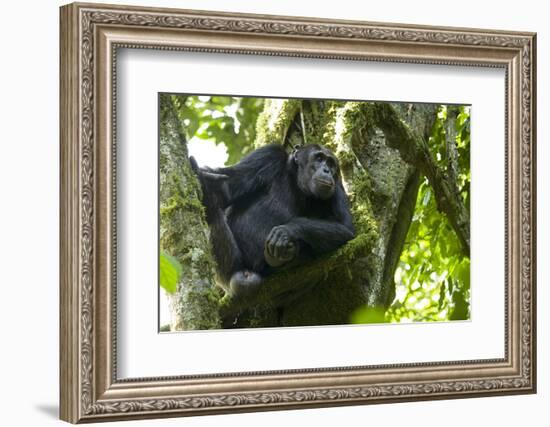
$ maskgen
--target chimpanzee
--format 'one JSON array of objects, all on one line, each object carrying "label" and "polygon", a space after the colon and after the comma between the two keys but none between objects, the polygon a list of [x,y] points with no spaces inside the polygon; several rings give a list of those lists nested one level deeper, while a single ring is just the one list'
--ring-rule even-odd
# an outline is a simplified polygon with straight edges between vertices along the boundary
[{"label": "chimpanzee", "polygon": [[203,192],[203,202],[211,232],[214,255],[218,264],[218,273],[225,289],[234,295],[241,295],[257,290],[264,277],[284,266],[301,264],[317,255],[336,249],[354,237],[354,230],[347,197],[343,188],[337,159],[327,148],[317,145],[308,145],[295,149],[290,156],[280,144],[273,144],[255,150],[234,166],[212,169],[207,167],[199,168],[194,158],[190,158],[192,167],[199,178]]}]

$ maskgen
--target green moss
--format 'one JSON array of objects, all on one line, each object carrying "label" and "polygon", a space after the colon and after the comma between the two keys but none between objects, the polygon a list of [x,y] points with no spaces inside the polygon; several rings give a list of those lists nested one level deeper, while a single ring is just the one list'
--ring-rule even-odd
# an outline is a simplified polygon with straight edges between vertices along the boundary
[{"label": "green moss", "polygon": [[351,209],[357,233],[371,234],[372,233],[376,234],[378,229],[378,223],[373,213],[372,202],[371,204],[372,190],[370,177],[366,171],[360,170],[354,175],[351,187],[352,190],[350,194]]},{"label": "green moss", "polygon": [[171,309],[176,315],[176,321],[172,326],[171,330],[186,330],[193,329],[197,330],[212,329],[219,329],[222,325],[218,314],[218,303],[220,296],[216,288],[212,287],[205,287],[199,280],[191,283],[179,290],[179,295],[171,300]]},{"label": "green moss", "polygon": [[198,198],[194,197],[189,197],[185,198],[178,194],[174,194],[163,202],[160,207],[160,213],[161,217],[168,217],[172,214],[179,209],[184,209],[187,211],[192,211],[198,215],[202,215],[204,212],[204,206]]},{"label": "green moss", "polygon": [[[316,259],[307,264],[300,266],[283,270],[265,280],[261,289],[252,299],[240,300],[227,295],[222,298],[219,303],[220,312],[226,317],[230,317],[238,313],[245,313],[248,322],[262,318],[272,323],[274,310],[280,297],[298,290],[302,291],[315,284],[314,290],[321,283],[338,281],[344,286],[360,279],[364,281],[365,277],[363,273],[367,270],[363,266],[357,269],[357,263],[365,259],[372,251],[376,243],[376,233],[366,234],[359,235],[334,252]],[[251,314],[247,309],[254,308],[255,312]]]},{"label": "green moss", "polygon": [[353,260],[357,257],[366,255],[373,247],[376,236],[373,234],[364,233],[359,235],[342,247],[336,251],[334,258],[338,258],[341,256],[349,261]]},{"label": "green moss", "polygon": [[334,152],[338,157],[342,156],[341,161],[345,164],[350,161],[355,161],[350,141],[352,136],[366,127],[369,121],[370,114],[368,109],[368,105],[363,102],[330,102],[327,112],[327,122],[323,136],[324,144]]},{"label": "green moss", "polygon": [[283,144],[287,132],[289,127],[300,108],[301,101],[293,99],[267,99],[264,105],[264,109],[258,118],[256,126],[256,136],[255,147],[258,148],[266,144],[275,143]]},{"label": "green moss", "polygon": [[306,297],[301,298],[294,303],[284,308],[283,315],[281,321],[281,326],[304,326],[337,325],[348,324],[350,321],[350,314],[356,311],[364,299],[363,284],[359,281],[340,280],[341,278],[328,279],[317,284],[312,291],[308,293]]},{"label": "green moss", "polygon": [[172,316],[171,330],[209,329],[221,327],[218,302],[223,292],[215,284],[215,265],[210,246],[208,226],[205,217],[205,212],[201,200],[202,194],[200,185],[190,165],[184,137],[178,130],[176,121],[166,119],[161,125],[160,158],[160,248],[179,260],[183,271],[176,293],[170,296],[170,308]]},{"label": "green moss", "polygon": [[[213,269],[215,264],[209,250],[210,246],[207,237],[202,231],[207,229],[204,207],[200,199],[202,195],[199,183],[186,160],[181,164],[170,169],[161,184],[161,194],[165,196],[161,198],[160,214],[161,228],[161,247],[173,255],[182,263],[188,267],[187,271],[201,276],[201,272],[207,272]],[[200,247],[204,248],[197,252]]]},{"label": "green moss", "polygon": [[367,255],[371,252],[375,242],[374,236],[364,234],[356,237],[338,250],[334,254],[318,263],[313,263],[298,269],[299,277],[316,278],[311,291],[288,306],[284,308],[282,322],[284,326],[299,326],[333,324],[344,324],[349,323],[349,317],[364,301],[365,270],[360,264]]}]

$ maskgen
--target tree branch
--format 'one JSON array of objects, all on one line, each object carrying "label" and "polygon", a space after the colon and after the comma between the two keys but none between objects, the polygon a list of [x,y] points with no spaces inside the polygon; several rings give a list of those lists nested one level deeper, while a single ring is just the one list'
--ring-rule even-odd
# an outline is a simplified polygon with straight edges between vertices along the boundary
[{"label": "tree branch", "polygon": [[447,169],[447,175],[450,180],[457,181],[458,173],[458,153],[456,143],[457,132],[456,131],[456,122],[458,114],[458,107],[449,107],[447,111],[446,129],[445,130]]},{"label": "tree branch", "polygon": [[433,159],[426,142],[420,137],[411,131],[407,125],[400,119],[392,106],[385,103],[372,103],[371,107],[373,114],[373,118],[379,128],[384,132],[388,146],[398,150],[402,159],[418,168],[428,179],[435,193],[438,209],[446,214],[462,245],[463,251],[468,256],[470,252],[470,244],[469,213],[459,194],[456,181],[449,179]]},{"label": "tree branch", "polygon": [[395,297],[396,289],[394,275],[403,249],[414,212],[420,184],[420,174],[418,170],[415,170],[410,177],[404,190],[398,209],[395,223],[392,229],[387,251],[384,261],[384,268],[382,282],[382,288],[384,291],[384,297],[383,302],[386,309],[390,305]]},{"label": "tree branch", "polygon": [[256,305],[267,304],[274,306],[283,306],[292,298],[302,293],[321,281],[325,281],[331,277],[338,275],[340,281],[352,278],[352,271],[350,261],[365,256],[370,252],[372,240],[369,235],[359,235],[334,252],[316,259],[305,265],[281,271],[265,280],[257,293],[238,298],[227,295],[220,301],[220,313],[222,318],[233,316],[245,309]]}]

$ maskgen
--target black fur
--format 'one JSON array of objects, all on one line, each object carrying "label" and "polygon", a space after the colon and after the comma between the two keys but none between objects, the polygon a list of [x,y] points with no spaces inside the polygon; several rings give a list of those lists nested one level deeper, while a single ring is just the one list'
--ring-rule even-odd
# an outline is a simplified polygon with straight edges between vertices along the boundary
[{"label": "black fur", "polygon": [[289,156],[281,145],[269,145],[256,150],[244,158],[237,165],[216,169],[198,168],[195,160],[191,158],[192,165],[200,180],[203,191],[203,201],[211,231],[214,254],[217,260],[220,278],[228,290],[236,295],[256,290],[263,278],[283,266],[300,264],[319,254],[334,250],[355,236],[348,201],[342,185],[337,160],[330,151],[317,145],[306,145]]}]

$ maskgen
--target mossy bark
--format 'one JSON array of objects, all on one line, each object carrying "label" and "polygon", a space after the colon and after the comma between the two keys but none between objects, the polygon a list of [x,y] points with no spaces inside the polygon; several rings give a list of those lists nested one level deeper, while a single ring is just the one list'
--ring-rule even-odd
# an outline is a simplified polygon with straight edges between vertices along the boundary
[{"label": "mossy bark", "polygon": [[403,120],[397,107],[391,104],[377,103],[371,107],[376,122],[385,134],[388,146],[398,151],[402,159],[409,164],[415,166],[427,177],[434,192],[438,209],[446,215],[462,245],[463,252],[467,257],[470,253],[470,226],[469,212],[459,193],[456,180],[438,165],[430,152],[426,139],[420,134],[414,131],[410,125]]},{"label": "mossy bark", "polygon": [[182,266],[183,272],[175,294],[170,296],[171,330],[211,329],[221,327],[219,312],[219,303],[222,293],[215,283],[215,265],[211,252],[208,227],[205,219],[203,206],[201,202],[201,190],[189,162],[185,136],[174,103],[179,101],[173,97],[165,96],[161,98],[161,119],[159,161],[160,197],[160,249],[167,252],[178,260]]},{"label": "mossy bark", "polygon": [[[389,146],[386,133],[382,130],[383,124],[377,122],[373,110],[377,103],[364,105],[365,116],[369,118],[367,127],[356,129],[353,145],[359,158],[371,177],[372,185],[369,196],[373,204],[375,216],[379,225],[379,237],[377,248],[371,255],[370,260],[374,274],[368,302],[369,306],[389,306],[395,295],[394,275],[413,215],[420,182],[420,173],[415,164],[404,161],[401,157],[399,151]],[[419,137],[428,139],[436,117],[437,106],[428,104],[391,104],[402,123],[406,124]]]}]

